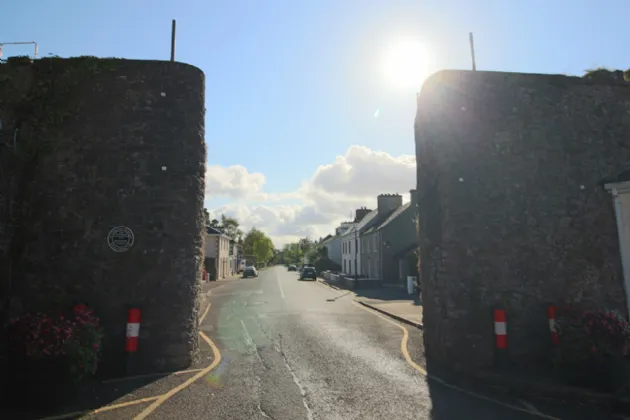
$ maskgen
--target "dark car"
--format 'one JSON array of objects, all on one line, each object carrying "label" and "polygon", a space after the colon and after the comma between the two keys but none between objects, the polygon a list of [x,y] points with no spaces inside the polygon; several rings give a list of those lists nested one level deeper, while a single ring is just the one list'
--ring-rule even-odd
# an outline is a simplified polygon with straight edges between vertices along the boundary
[{"label": "dark car", "polygon": [[314,267],[310,267],[306,266],[308,267],[304,267],[299,278],[300,280],[304,280],[308,279],[312,280],[316,280],[317,276],[317,275],[316,271]]},{"label": "dark car", "polygon": [[288,271],[297,271],[297,267],[294,265],[289,265],[288,267]]},{"label": "dark car", "polygon": [[258,273],[255,267],[251,266],[247,267],[246,267],[243,272],[242,278],[254,277],[258,277]]}]

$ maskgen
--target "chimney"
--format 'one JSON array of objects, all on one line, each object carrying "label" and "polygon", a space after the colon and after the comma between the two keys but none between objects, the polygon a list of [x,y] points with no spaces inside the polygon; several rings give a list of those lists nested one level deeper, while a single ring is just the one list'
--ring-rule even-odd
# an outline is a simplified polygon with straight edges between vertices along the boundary
[{"label": "chimney", "polygon": [[402,206],[402,195],[395,193],[397,194],[382,194],[377,196],[378,214],[384,214],[390,212],[401,206]]},{"label": "chimney", "polygon": [[355,211],[355,217],[354,222],[357,223],[361,221],[367,214],[371,212],[371,209],[367,209],[366,207],[361,207]]}]

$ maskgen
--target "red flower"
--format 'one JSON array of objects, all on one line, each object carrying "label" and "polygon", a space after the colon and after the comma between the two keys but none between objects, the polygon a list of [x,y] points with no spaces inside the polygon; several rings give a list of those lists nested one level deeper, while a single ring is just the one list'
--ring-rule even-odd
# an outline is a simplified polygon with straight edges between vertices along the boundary
[{"label": "red flower", "polygon": [[80,315],[85,313],[88,312],[89,308],[86,305],[82,304],[78,304],[73,307],[73,311],[76,315]]}]

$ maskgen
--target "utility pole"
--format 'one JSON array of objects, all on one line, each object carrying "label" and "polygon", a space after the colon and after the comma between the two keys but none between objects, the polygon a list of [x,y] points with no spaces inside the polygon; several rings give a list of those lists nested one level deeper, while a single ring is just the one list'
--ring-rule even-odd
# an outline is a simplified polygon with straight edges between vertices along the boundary
[{"label": "utility pole", "polygon": [[472,70],[475,71],[476,71],[476,61],[475,56],[474,43],[473,34],[471,31],[469,34],[469,39],[471,54],[472,66]]},{"label": "utility pole", "polygon": [[172,21],[171,46],[171,57],[170,61],[175,61],[175,51],[176,31],[176,21],[174,18]]}]

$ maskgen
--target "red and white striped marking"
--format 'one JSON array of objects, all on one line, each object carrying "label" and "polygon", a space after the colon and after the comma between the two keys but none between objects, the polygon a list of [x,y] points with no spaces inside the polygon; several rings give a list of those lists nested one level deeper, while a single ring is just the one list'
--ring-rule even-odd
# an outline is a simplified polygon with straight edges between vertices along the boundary
[{"label": "red and white striped marking", "polygon": [[128,316],[126,337],[126,342],[125,351],[129,353],[130,352],[135,352],[137,351],[140,326],[140,310],[136,308],[129,309]]},{"label": "red and white striped marking", "polygon": [[557,330],[556,321],[556,307],[554,306],[548,306],[547,310],[549,321],[549,326],[551,334],[552,342],[555,346],[559,344],[559,338]]},{"label": "red and white striped marking", "polygon": [[507,327],[505,310],[501,309],[494,309],[494,318],[495,336],[496,348],[502,350],[507,349]]}]

